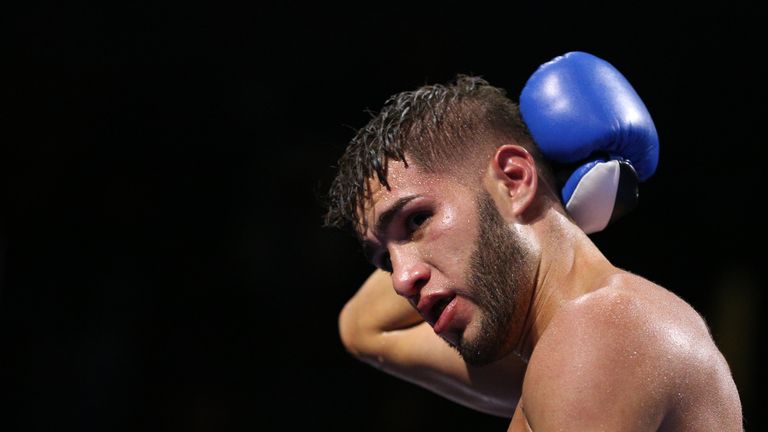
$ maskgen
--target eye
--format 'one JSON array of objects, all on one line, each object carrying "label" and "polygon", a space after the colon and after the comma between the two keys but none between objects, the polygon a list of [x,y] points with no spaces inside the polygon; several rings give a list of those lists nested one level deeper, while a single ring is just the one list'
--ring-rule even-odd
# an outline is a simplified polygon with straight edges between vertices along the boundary
[{"label": "eye", "polygon": [[417,212],[408,218],[407,222],[407,226],[410,231],[414,231],[419,229],[429,218],[430,214],[426,212]]}]

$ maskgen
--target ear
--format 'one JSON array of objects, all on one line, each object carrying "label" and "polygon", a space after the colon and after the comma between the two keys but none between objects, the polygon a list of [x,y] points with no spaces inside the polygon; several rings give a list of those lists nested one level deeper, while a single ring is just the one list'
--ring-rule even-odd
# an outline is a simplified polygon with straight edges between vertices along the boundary
[{"label": "ear", "polygon": [[538,176],[535,161],[529,152],[524,148],[518,145],[507,144],[498,147],[494,155],[490,160],[486,180],[486,188],[493,197],[500,211],[505,217],[520,218],[525,211],[530,207],[535,197],[538,185],[537,180]]}]

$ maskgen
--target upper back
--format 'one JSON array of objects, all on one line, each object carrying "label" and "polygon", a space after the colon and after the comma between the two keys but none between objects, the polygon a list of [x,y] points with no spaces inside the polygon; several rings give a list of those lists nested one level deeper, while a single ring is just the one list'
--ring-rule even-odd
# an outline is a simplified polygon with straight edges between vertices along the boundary
[{"label": "upper back", "polygon": [[565,427],[570,430],[704,430],[741,430],[741,408],[736,388],[725,360],[715,345],[703,320],[693,308],[677,296],[659,286],[632,274],[621,273],[611,278],[606,286],[566,303],[555,315],[541,337],[531,357],[523,388],[523,410],[533,430]]}]

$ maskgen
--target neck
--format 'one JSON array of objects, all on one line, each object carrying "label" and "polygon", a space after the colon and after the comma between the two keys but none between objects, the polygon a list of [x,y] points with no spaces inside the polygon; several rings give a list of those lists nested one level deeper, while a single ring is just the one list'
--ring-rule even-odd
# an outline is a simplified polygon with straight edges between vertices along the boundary
[{"label": "neck", "polygon": [[539,339],[558,310],[566,303],[576,298],[605,286],[608,277],[619,272],[605,257],[592,242],[587,235],[560,213],[553,211],[550,215],[533,224],[532,228],[540,240],[537,266],[531,292],[529,305],[523,325],[521,336],[515,351],[524,361],[528,361]]}]

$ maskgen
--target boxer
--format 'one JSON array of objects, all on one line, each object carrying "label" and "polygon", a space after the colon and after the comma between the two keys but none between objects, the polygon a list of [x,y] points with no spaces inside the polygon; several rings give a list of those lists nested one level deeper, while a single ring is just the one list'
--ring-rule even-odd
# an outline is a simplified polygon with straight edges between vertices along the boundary
[{"label": "boxer", "polygon": [[637,184],[652,175],[658,162],[658,136],[648,111],[625,78],[612,65],[588,53],[572,52],[544,64],[529,79],[516,105],[501,90],[476,77],[459,76],[452,84],[426,86],[391,97],[376,117],[358,132],[339,161],[337,177],[331,187],[326,224],[336,226],[350,225],[359,237],[368,258],[378,268],[344,307],[339,318],[341,340],[351,353],[374,366],[474,409],[511,418],[509,431],[742,431],[741,404],[729,368],[699,314],[686,302],[663,287],[612,264],[588,237],[633,207],[637,197]]}]

